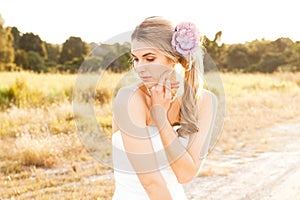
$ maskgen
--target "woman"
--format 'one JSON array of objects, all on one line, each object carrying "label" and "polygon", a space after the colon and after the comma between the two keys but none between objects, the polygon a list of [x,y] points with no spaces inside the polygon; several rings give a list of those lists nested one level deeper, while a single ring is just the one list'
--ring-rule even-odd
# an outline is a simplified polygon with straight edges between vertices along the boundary
[{"label": "woman", "polygon": [[[120,89],[114,101],[113,116],[113,134],[112,138],[115,184],[114,200],[125,199],[135,199],[139,200],[146,199],[178,199],[182,200],[186,198],[182,185],[190,181],[198,174],[207,154],[210,138],[210,130],[214,117],[214,104],[215,96],[203,88],[203,57],[199,33],[193,23],[181,23],[174,28],[170,22],[160,17],[149,17],[136,27],[131,37],[132,43],[132,53],[134,69],[141,79],[141,83],[125,87]],[[182,81],[178,81],[179,77],[177,66],[184,70]]]}]

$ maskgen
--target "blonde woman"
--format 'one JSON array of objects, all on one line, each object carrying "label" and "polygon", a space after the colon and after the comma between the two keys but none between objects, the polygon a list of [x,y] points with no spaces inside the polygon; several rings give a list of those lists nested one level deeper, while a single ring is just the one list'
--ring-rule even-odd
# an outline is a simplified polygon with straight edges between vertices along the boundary
[{"label": "blonde woman", "polygon": [[[140,200],[147,199],[156,200],[160,199],[167,200],[172,199],[185,200],[186,196],[182,184],[190,182],[199,172],[207,154],[210,140],[210,129],[213,123],[215,110],[214,102],[217,98],[207,90],[203,89],[203,56],[199,32],[194,24],[187,22],[181,23],[174,27],[171,22],[161,17],[149,17],[136,27],[131,37],[132,46],[131,50],[134,68],[141,80],[138,84],[131,85],[120,89],[114,101],[113,110],[113,133],[112,137],[115,189],[113,200],[127,199]],[[181,74],[178,69],[183,70]]]}]

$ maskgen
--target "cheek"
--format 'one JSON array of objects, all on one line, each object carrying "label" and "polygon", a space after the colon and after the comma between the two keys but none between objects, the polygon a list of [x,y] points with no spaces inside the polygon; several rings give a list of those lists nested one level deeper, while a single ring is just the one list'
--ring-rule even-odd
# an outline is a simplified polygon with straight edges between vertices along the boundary
[{"label": "cheek", "polygon": [[163,74],[167,73],[171,73],[174,68],[174,64],[169,60],[165,57],[164,58],[160,57],[156,59],[155,63],[152,63],[147,66],[147,70],[150,75],[151,75],[153,80],[155,81],[159,81],[159,80]]},{"label": "cheek", "polygon": [[[164,73],[164,75],[166,74],[170,74],[172,72],[173,68],[171,67],[160,65],[156,65],[152,66],[149,70],[149,72],[154,80],[156,81],[160,81],[159,80]],[[168,75],[167,77],[169,77]]]},{"label": "cheek", "polygon": [[148,71],[154,81],[158,81],[161,73],[160,67],[156,65],[151,65],[153,66],[149,66]]}]

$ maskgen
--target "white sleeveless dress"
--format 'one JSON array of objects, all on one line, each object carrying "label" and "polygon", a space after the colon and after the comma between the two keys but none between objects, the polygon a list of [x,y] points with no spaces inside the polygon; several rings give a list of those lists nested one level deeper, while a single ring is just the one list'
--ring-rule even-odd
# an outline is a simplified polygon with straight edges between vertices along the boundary
[{"label": "white sleeveless dress", "polygon": [[[114,171],[115,185],[115,189],[114,194],[112,200],[124,200],[128,199],[133,200],[150,200],[145,190],[139,181],[138,177],[134,171],[130,162],[127,157],[124,147],[123,142],[120,131],[116,131],[112,136],[113,157]],[[178,182],[176,177],[169,164],[165,166],[161,168],[160,171],[164,179],[171,194],[173,200],[185,200],[187,199],[182,185]],[[154,151],[156,152],[163,151],[163,145],[160,136],[156,127],[152,126],[147,126],[148,131],[150,135]],[[186,148],[189,139],[180,137],[180,140]],[[165,157],[159,159],[165,159],[167,162],[166,154],[159,154]],[[127,170],[121,170],[125,168]]]}]

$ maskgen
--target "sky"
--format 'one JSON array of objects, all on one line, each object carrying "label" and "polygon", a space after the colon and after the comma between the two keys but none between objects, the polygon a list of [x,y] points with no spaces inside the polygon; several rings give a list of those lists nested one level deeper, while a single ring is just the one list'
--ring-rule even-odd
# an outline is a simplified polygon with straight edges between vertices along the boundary
[{"label": "sky", "polygon": [[215,33],[222,30],[222,35],[221,42],[228,44],[249,42],[256,39],[276,40],[281,37],[288,37],[294,41],[300,41],[300,29],[298,20],[300,19],[300,12],[298,11],[297,0],[205,0],[173,0],[169,1],[159,0],[81,0],[0,0],[0,13],[5,21],[4,26],[15,26],[23,33],[31,32],[39,36],[43,40],[55,44],[61,44],[67,40],[70,36],[76,36],[87,42],[103,43],[116,36],[125,32],[132,31],[136,25],[143,21],[146,17],[158,15],[166,18],[172,21],[174,25],[183,21],[189,21],[195,23],[202,34],[213,40]]}]

